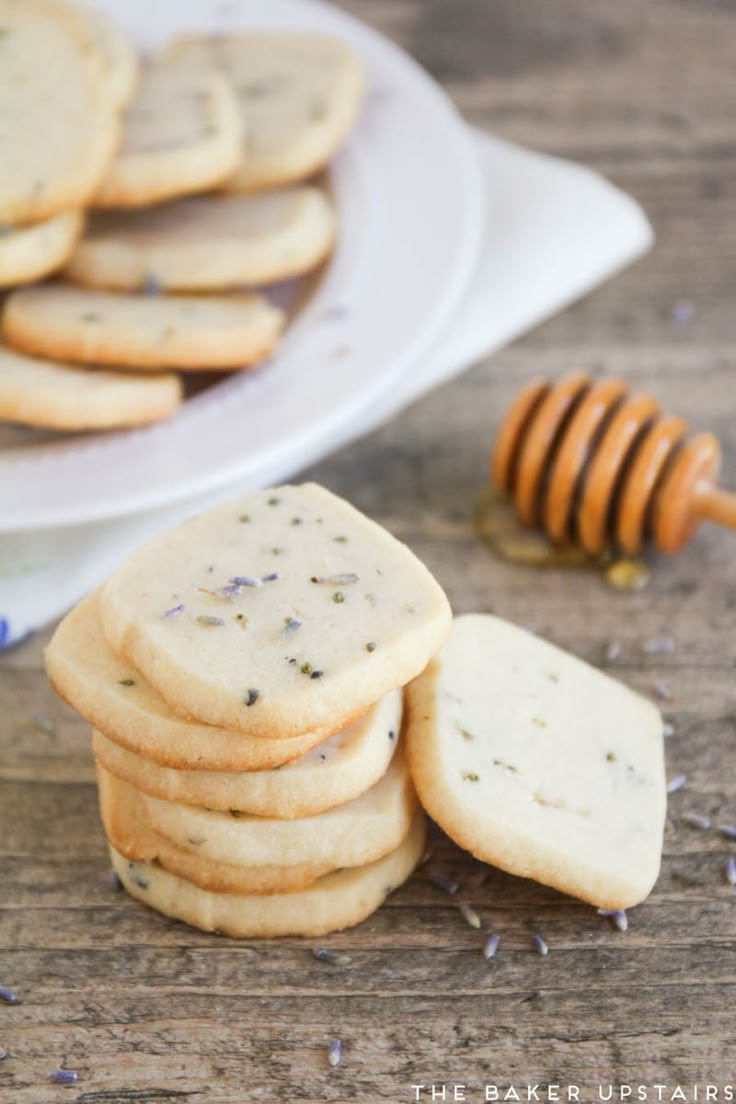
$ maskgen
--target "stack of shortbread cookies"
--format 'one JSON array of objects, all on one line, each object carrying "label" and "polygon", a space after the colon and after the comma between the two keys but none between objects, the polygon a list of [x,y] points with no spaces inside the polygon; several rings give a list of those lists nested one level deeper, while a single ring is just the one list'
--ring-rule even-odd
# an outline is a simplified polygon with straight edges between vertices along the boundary
[{"label": "stack of shortbread cookies", "polygon": [[0,353],[0,420],[67,430],[102,429],[148,423],[172,414],[183,400],[182,372],[239,370],[259,362],[273,350],[287,321],[285,312],[258,289],[311,273],[331,254],[338,231],[335,211],[325,188],[304,181],[324,169],[357,118],[364,86],[363,63],[345,43],[323,36],[282,32],[234,32],[228,36],[182,35],[159,56],[141,60],[131,42],[99,12],[57,0],[0,0],[0,115],[8,156],[0,181],[0,287],[26,284],[63,268],[65,280],[12,291],[3,308]]},{"label": "stack of shortbread cookies", "polygon": [[52,685],[93,725],[101,811],[115,869],[128,892],[160,911],[204,929],[237,936],[314,935],[355,924],[372,912],[413,871],[424,849],[424,820],[410,779],[402,745],[402,687],[422,671],[450,633],[451,615],[445,594],[410,550],[346,503],[315,484],[259,491],[203,514],[147,543],[62,621],[46,653]]}]

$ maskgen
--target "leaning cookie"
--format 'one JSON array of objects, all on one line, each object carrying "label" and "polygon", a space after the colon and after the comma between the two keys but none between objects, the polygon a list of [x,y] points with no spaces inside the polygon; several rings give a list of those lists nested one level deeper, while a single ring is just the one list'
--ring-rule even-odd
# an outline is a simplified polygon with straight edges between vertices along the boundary
[{"label": "leaning cookie", "polygon": [[290,819],[311,816],[352,800],[373,786],[385,773],[398,744],[402,713],[401,691],[396,690],[387,695],[363,717],[289,765],[261,771],[234,771],[178,770],[167,768],[121,747],[98,732],[93,732],[93,750],[100,763],[112,774],[127,781],[148,795],[166,800],[223,811],[235,810],[258,816]]},{"label": "leaning cookie", "polygon": [[[237,370],[258,362],[272,351],[285,325],[285,313],[258,294],[225,297],[141,295],[93,291],[57,282],[12,293],[7,299],[2,316],[2,333],[9,344],[30,354],[92,365],[118,366],[138,370]],[[4,239],[0,236],[0,283]]]},{"label": "leaning cookie", "polygon": [[88,229],[72,256],[66,272],[73,281],[92,287],[133,290],[152,285],[168,290],[198,291],[267,284],[308,273],[327,258],[335,243],[337,222],[333,208],[325,193],[315,187],[296,187],[252,196],[215,195],[185,198],[151,208],[96,214],[90,221]]},{"label": "leaning cookie", "polygon": [[98,59],[72,19],[67,19],[61,6],[39,0],[0,0],[0,116],[3,126],[3,170],[0,174],[0,225],[46,220],[63,211],[83,207],[97,188],[119,141],[119,128],[102,77]]},{"label": "leaning cookie", "polygon": [[153,375],[142,377],[104,370],[94,371],[32,358],[16,353],[5,347],[0,347],[0,420],[31,426],[63,430],[85,431],[143,425],[170,416],[181,404],[182,392],[179,378],[174,375]]},{"label": "leaning cookie", "polygon": [[425,834],[424,816],[420,811],[413,821],[410,832],[396,849],[367,866],[337,871],[318,879],[301,892],[263,896],[240,895],[208,892],[152,863],[131,863],[111,848],[112,864],[126,890],[133,896],[160,912],[206,931],[218,931],[237,938],[274,937],[289,935],[311,937],[357,925],[379,907],[387,896],[411,875],[423,853]]},{"label": "leaning cookie", "polygon": [[169,55],[192,64],[214,66],[230,79],[237,92],[242,117],[243,156],[227,187],[239,193],[270,188],[306,178],[324,167],[345,138],[358,115],[365,83],[363,62],[349,45],[335,38],[303,34],[255,31],[216,36],[185,35],[173,43]]},{"label": "leaning cookie", "polygon": [[62,267],[69,257],[83,231],[84,219],[81,211],[67,211],[43,221],[23,226],[0,228],[0,288],[40,279]]},{"label": "leaning cookie", "polygon": [[123,120],[122,143],[93,198],[93,205],[99,207],[135,207],[213,188],[231,175],[241,156],[240,117],[234,95],[228,83],[216,71],[192,69],[174,61],[156,61],[145,68],[139,86]]},{"label": "leaning cookie", "polygon": [[528,632],[490,616],[476,614],[457,618],[447,644],[407,690],[408,721],[406,735],[410,768],[422,805],[449,836],[479,858],[516,875],[534,879],[602,907],[625,908],[641,902],[652,888],[659,872],[666,807],[662,721],[656,707],[615,680]]},{"label": "leaning cookie", "polygon": [[255,894],[291,893],[302,889],[336,868],[332,865],[318,866],[311,864],[284,866],[269,865],[253,866],[205,858],[179,847],[153,829],[148,818],[141,796],[135,788],[103,771],[98,771],[98,789],[101,818],[108,840],[117,851],[130,861],[158,862],[164,869],[204,889],[220,893]]}]

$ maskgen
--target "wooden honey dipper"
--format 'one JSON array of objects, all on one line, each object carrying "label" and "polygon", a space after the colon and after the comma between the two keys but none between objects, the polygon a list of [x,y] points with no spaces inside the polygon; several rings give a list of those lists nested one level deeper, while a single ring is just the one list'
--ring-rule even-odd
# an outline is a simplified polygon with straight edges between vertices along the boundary
[{"label": "wooden honey dipper", "polygon": [[720,447],[716,436],[705,432],[687,438],[688,425],[682,417],[661,414],[658,402],[649,394],[632,394],[620,378],[595,382],[585,373],[572,373],[554,384],[544,380],[533,381],[521,391],[500,426],[491,461],[491,475],[495,486],[512,497],[518,516],[525,525],[542,527],[556,545],[576,544],[594,556],[612,548],[636,555],[650,540],[664,553],[676,552],[688,542],[703,519],[736,529],[736,496],[716,487],[720,466]]}]

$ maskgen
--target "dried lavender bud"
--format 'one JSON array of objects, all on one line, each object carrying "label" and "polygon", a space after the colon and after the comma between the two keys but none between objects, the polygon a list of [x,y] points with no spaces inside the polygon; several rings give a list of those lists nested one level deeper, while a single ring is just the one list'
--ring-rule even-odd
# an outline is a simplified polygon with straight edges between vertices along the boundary
[{"label": "dried lavender bud", "polygon": [[614,925],[619,931],[624,932],[628,931],[628,918],[625,910],[617,909],[609,909],[599,908],[597,911],[599,916],[610,919]]},{"label": "dried lavender bud", "polygon": [[728,825],[720,825],[719,830],[720,834],[724,836],[727,839],[732,840],[736,840],[736,826]]},{"label": "dried lavender bud", "polygon": [[656,697],[662,701],[671,701],[672,695],[667,685],[660,682],[659,683],[655,683],[653,689]]},{"label": "dried lavender bud", "polygon": [[59,1068],[50,1075],[50,1081],[55,1084],[64,1085],[74,1085],[78,1080],[78,1074],[72,1070]]},{"label": "dried lavender bud", "polygon": [[349,955],[332,951],[326,948],[318,948],[313,950],[313,954],[315,958],[330,965],[337,966],[345,966],[351,963],[353,959]]},{"label": "dried lavender bud", "polygon": [[196,619],[197,623],[209,627],[217,627],[224,626],[225,622],[222,618],[210,615],[199,615]]},{"label": "dried lavender bud", "polygon": [[176,617],[177,616],[185,611],[185,607],[183,603],[176,606],[166,610],[162,616],[167,619]]},{"label": "dried lavender bud", "polygon": [[486,959],[489,960],[495,957],[501,942],[500,937],[494,933],[488,937],[483,949],[483,954]]},{"label": "dried lavender bud", "polygon": [[333,1039],[329,1045],[327,1056],[330,1067],[335,1067],[339,1065],[342,1057],[342,1045],[340,1039]]},{"label": "dried lavender bud", "polygon": [[659,637],[653,638],[642,643],[642,651],[646,654],[654,655],[671,654],[675,652],[676,648],[676,643],[673,637],[669,634],[664,634]]},{"label": "dried lavender bud", "polygon": [[261,583],[269,583],[280,579],[280,574],[277,572],[272,572],[268,574],[261,577]]},{"label": "dried lavender bud", "polygon": [[287,617],[284,624],[283,633],[288,635],[298,630],[302,626],[302,622],[298,619]]},{"label": "dried lavender bud", "polygon": [[310,679],[315,680],[322,678],[324,675],[324,671],[320,670],[313,670],[310,675]]},{"label": "dried lavender bud", "polygon": [[548,946],[543,938],[539,933],[535,933],[532,938],[533,945],[537,953],[541,956],[546,957],[549,952]]},{"label": "dried lavender bud", "polygon": [[673,794],[685,786],[687,782],[687,776],[683,774],[676,774],[670,781],[667,786],[667,794]]},{"label": "dried lavender bud", "polygon": [[477,913],[471,906],[464,902],[460,902],[458,907],[463,917],[469,926],[477,930],[481,929],[481,921],[479,916]]},{"label": "dried lavender bud", "polygon": [[690,812],[682,815],[681,820],[685,825],[699,830],[706,831],[711,828],[711,820],[707,817],[700,814]]},{"label": "dried lavender bud", "polygon": [[433,872],[428,875],[429,881],[435,886],[449,895],[453,895],[457,893],[459,889],[459,883],[453,880],[446,875],[440,872]]},{"label": "dried lavender bud", "polygon": [[664,722],[662,732],[663,738],[667,739],[674,735],[674,726],[668,722]]},{"label": "dried lavender bud", "polygon": [[14,1004],[21,1003],[20,998],[10,989],[6,987],[0,987],[0,1001],[7,1004]]},{"label": "dried lavender bud", "polygon": [[116,871],[112,870],[109,876],[109,883],[112,889],[116,892],[122,891],[123,885]]},{"label": "dried lavender bud", "polygon": [[260,697],[260,691],[257,689],[251,688],[247,690],[247,694],[244,700],[247,707],[253,706]]},{"label": "dried lavender bud", "polygon": [[261,579],[250,576],[243,575],[231,577],[228,582],[236,587],[243,587],[256,588],[262,585]]},{"label": "dried lavender bud", "polygon": [[359,576],[355,573],[346,573],[342,574],[337,574],[329,576],[311,576],[311,582],[315,584],[344,585],[354,584],[359,581]]},{"label": "dried lavender bud", "polygon": [[727,883],[732,886],[736,886],[736,860],[733,855],[730,855],[727,860],[725,870]]}]

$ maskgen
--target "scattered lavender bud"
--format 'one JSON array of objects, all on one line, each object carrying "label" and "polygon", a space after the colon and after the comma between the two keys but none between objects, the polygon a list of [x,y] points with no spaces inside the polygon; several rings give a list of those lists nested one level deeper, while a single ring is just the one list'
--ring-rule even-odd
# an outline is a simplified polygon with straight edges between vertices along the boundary
[{"label": "scattered lavender bud", "polygon": [[535,949],[539,955],[544,957],[548,955],[549,951],[548,945],[540,934],[536,933],[532,936],[532,941]]},{"label": "scattered lavender bud", "polygon": [[425,851],[418,865],[423,866],[431,859],[433,852],[429,846]]},{"label": "scattered lavender bud", "polygon": [[334,966],[348,966],[352,961],[352,957],[344,953],[340,953],[332,951],[326,948],[318,948],[313,950],[313,954],[316,959]]},{"label": "scattered lavender bud", "polygon": [[499,936],[494,933],[489,936],[483,948],[483,955],[488,960],[495,958],[497,952],[501,941]]},{"label": "scattered lavender bud", "polygon": [[254,588],[262,585],[261,579],[248,576],[237,576],[229,578],[229,582],[237,587],[247,587]]},{"label": "scattered lavender bud", "polygon": [[645,641],[642,645],[642,651],[646,654],[654,655],[671,654],[675,652],[676,648],[676,643],[673,637],[669,634],[664,634],[661,636]]},{"label": "scattered lavender bud", "polygon": [[196,617],[196,622],[204,626],[215,627],[224,626],[225,623],[223,619],[219,617],[210,615],[200,615]]},{"label": "scattered lavender bud", "polygon": [[77,1072],[72,1070],[59,1068],[50,1075],[50,1079],[52,1083],[62,1085],[72,1085],[76,1083],[78,1079],[78,1075]]},{"label": "scattered lavender bud", "polygon": [[160,295],[162,291],[162,287],[158,278],[152,274],[147,274],[144,278],[141,285],[142,294],[151,296]]},{"label": "scattered lavender bud", "polygon": [[123,885],[116,871],[112,870],[109,876],[109,883],[112,889],[117,892],[122,891]]},{"label": "scattered lavender bud", "polygon": [[247,690],[247,694],[244,700],[247,707],[250,707],[254,705],[260,696],[260,691],[257,689],[251,688]]},{"label": "scattered lavender bud", "polygon": [[685,825],[699,830],[706,831],[711,828],[711,820],[707,817],[700,814],[690,812],[682,815],[681,820]]},{"label": "scattered lavender bud", "polygon": [[606,646],[604,654],[605,660],[608,662],[615,662],[620,657],[622,650],[621,643],[617,640],[611,640]]},{"label": "scattered lavender bud", "polygon": [[685,786],[687,782],[687,776],[681,773],[674,776],[667,785],[667,794],[673,794]]},{"label": "scattered lavender bud", "polygon": [[458,907],[463,917],[469,926],[477,930],[481,929],[481,921],[479,916],[477,913],[471,906],[464,902],[460,902]]},{"label": "scattered lavender bud", "polygon": [[185,605],[180,603],[180,604],[165,611],[162,616],[167,619],[176,617],[177,616],[185,611]]},{"label": "scattered lavender bud", "polygon": [[12,990],[6,987],[0,987],[0,1001],[1,1001],[7,1004],[14,1004],[21,1003],[20,1000]]},{"label": "scattered lavender bud", "polygon": [[56,727],[52,719],[44,714],[36,713],[33,718],[33,725],[39,730],[48,734],[54,734],[56,730]]},{"label": "scattered lavender bud", "polygon": [[662,731],[663,737],[666,739],[672,737],[674,734],[674,726],[669,722],[664,722]]},{"label": "scattered lavender bud", "polygon": [[653,690],[657,698],[662,701],[670,701],[672,697],[671,692],[666,684],[659,682],[654,684]]},{"label": "scattered lavender bud", "polygon": [[9,1052],[6,1050],[2,1048],[0,1048],[0,1061],[4,1060],[9,1056]]},{"label": "scattered lavender bud", "polygon": [[269,583],[280,579],[280,574],[277,572],[272,572],[268,574],[261,577],[261,583]]},{"label": "scattered lavender bud", "polygon": [[725,873],[728,884],[732,886],[736,886],[736,859],[733,855],[729,855],[726,864]]},{"label": "scattered lavender bud", "polygon": [[728,825],[719,825],[719,831],[721,835],[730,840],[736,840],[736,826]]},{"label": "scattered lavender bud", "polygon": [[283,632],[284,634],[288,635],[296,631],[301,627],[302,623],[300,620],[293,618],[287,618],[284,625]]},{"label": "scattered lavender bud", "polygon": [[599,908],[597,911],[599,916],[610,919],[614,925],[619,931],[624,932],[628,931],[628,919],[626,911],[621,909],[609,909]]},{"label": "scattered lavender bud", "polygon": [[333,1039],[329,1045],[327,1054],[328,1062],[331,1068],[339,1065],[342,1057],[342,1045],[340,1039]]},{"label": "scattered lavender bud", "polygon": [[449,895],[453,895],[457,893],[459,889],[459,884],[441,872],[433,872],[428,875],[429,881],[436,887]]},{"label": "scattered lavender bud", "polygon": [[679,299],[673,305],[671,311],[671,317],[673,322],[679,325],[688,325],[694,320],[696,311],[694,303],[687,299]]}]

